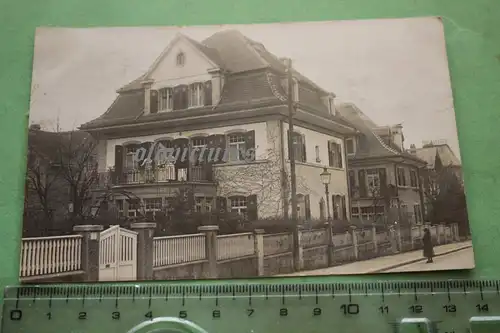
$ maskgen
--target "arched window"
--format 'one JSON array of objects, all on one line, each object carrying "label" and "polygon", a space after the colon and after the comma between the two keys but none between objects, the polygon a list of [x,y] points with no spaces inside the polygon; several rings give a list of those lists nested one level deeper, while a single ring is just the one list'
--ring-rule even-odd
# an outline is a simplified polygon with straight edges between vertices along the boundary
[{"label": "arched window", "polygon": [[176,60],[176,65],[179,66],[184,66],[185,62],[185,54],[183,52],[179,52],[177,55]]}]

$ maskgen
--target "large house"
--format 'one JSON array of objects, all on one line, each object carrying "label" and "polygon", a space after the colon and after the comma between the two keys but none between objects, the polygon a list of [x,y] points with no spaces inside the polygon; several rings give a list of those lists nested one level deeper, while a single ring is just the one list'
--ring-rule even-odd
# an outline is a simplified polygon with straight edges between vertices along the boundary
[{"label": "large house", "polygon": [[[263,45],[248,38],[235,30],[219,32],[200,42],[181,34],[177,35],[142,76],[119,89],[115,100],[106,112],[99,117],[81,126],[99,140],[98,161],[100,173],[112,172],[111,182],[113,187],[131,191],[140,198],[140,202],[127,200],[119,195],[115,198],[118,209],[126,216],[135,216],[139,204],[147,212],[164,209],[179,190],[191,190],[194,210],[203,212],[213,210],[238,212],[251,221],[259,218],[282,216],[290,211],[288,144],[288,99],[285,61],[273,55]],[[326,91],[297,71],[293,70],[294,131],[293,135],[297,180],[298,213],[300,218],[309,219],[326,217],[325,188],[321,181],[320,174],[326,166],[331,174],[329,190],[336,203],[338,217],[348,219],[349,202],[344,138],[357,132],[347,121],[338,115],[334,105],[335,94]],[[226,157],[209,163],[182,161],[159,163],[142,163],[133,157],[139,147],[149,149],[158,143],[166,147],[186,148],[189,152],[203,147],[222,148]],[[254,150],[250,161],[241,151]]]},{"label": "large house", "polygon": [[418,223],[423,221],[423,214],[424,200],[422,186],[422,173],[426,166],[426,162],[416,156],[405,151],[402,125],[384,126],[378,125],[353,104],[343,104],[338,107],[338,112],[358,129],[358,133],[353,137],[346,139],[346,150],[348,159],[349,171],[348,175],[351,194],[351,215],[353,219],[379,221],[386,218],[385,222]]},{"label": "large house", "polygon": [[[424,141],[421,148],[416,148],[415,144],[410,146],[409,153],[423,160],[427,163],[423,179],[423,185],[425,194],[425,199],[426,213],[429,214],[432,209],[432,202],[436,200],[443,187],[449,187],[455,183],[459,192],[463,190],[463,176],[461,162],[450,147],[445,140],[437,140],[435,141]],[[450,195],[448,188],[448,196]]]}]

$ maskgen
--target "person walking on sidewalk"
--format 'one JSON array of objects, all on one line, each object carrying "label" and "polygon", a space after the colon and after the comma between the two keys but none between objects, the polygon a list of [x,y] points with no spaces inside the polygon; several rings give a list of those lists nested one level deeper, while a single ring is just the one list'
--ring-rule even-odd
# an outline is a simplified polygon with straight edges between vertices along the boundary
[{"label": "person walking on sidewalk", "polygon": [[434,252],[430,230],[426,227],[424,230],[424,235],[422,239],[423,247],[423,256],[428,259],[426,263],[433,263]]}]

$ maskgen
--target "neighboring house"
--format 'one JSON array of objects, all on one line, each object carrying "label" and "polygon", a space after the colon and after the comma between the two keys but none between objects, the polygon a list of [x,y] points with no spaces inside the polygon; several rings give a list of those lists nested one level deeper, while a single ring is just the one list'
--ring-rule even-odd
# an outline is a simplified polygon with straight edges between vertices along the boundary
[{"label": "neighboring house", "polygon": [[[159,210],[169,206],[169,201],[180,189],[191,190],[193,206],[197,211],[226,210],[240,213],[249,220],[283,215],[289,206],[288,183],[288,115],[285,64],[262,45],[233,30],[218,32],[200,43],[182,34],[177,35],[142,77],[117,90],[118,97],[104,114],[80,127],[99,138],[99,172],[106,173],[111,169],[113,177],[109,178],[113,187],[130,191],[142,199],[138,202],[116,195],[116,206],[126,216],[134,217],[138,204],[147,212]],[[326,165],[332,174],[329,190],[345,207],[349,206],[346,165],[343,137],[356,133],[350,124],[337,115],[334,105],[334,94],[325,91],[300,73],[294,71],[293,98],[296,106],[294,136],[297,179],[298,214],[303,219],[326,217],[324,188],[319,175]],[[166,146],[193,149],[218,147],[227,152],[228,161],[219,160],[212,163],[191,163],[185,162],[150,164],[137,163],[132,157],[139,147],[150,148],[157,141]],[[238,151],[255,149],[255,159],[247,162]],[[343,218],[348,218],[345,208],[341,208]]]},{"label": "neighboring house", "polygon": [[[451,181],[458,181],[463,189],[463,176],[461,162],[459,158],[454,153],[445,140],[439,140],[435,141],[424,141],[421,148],[416,148],[416,145],[411,145],[407,152],[427,162],[426,172],[424,175],[424,190],[427,194],[426,197],[435,197],[439,192],[441,184],[447,183]],[[449,177],[451,174],[452,178]]]},{"label": "neighboring house", "polygon": [[359,133],[353,137],[346,139],[346,147],[349,169],[349,181],[351,193],[351,215],[353,219],[370,220],[380,220],[387,218],[386,222],[392,223],[396,221],[403,223],[419,223],[423,221],[423,211],[422,172],[425,168],[426,162],[406,152],[404,148],[404,138],[402,125],[386,126],[378,126],[353,104],[344,104],[338,107],[339,113],[357,128]]},{"label": "neighboring house", "polygon": [[[78,148],[84,140],[92,140],[89,134],[80,131],[70,132],[50,132],[41,130],[39,125],[32,125],[29,130],[28,135],[27,164],[25,187],[24,224],[24,234],[41,235],[56,233],[61,229],[59,223],[73,213],[74,205],[72,200],[75,196],[72,192],[71,180],[77,180],[70,177],[69,170],[74,170],[75,174],[80,170],[77,165],[70,166],[78,157]],[[82,181],[89,180],[83,176]],[[87,159],[91,163],[92,159]]]}]

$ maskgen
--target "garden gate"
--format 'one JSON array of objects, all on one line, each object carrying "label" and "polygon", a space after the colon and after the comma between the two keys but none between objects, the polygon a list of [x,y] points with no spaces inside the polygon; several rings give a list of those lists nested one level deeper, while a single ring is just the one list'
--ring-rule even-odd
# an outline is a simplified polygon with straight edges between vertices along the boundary
[{"label": "garden gate", "polygon": [[137,233],[120,227],[119,225],[115,225],[101,232],[100,236],[99,253],[99,281],[122,281],[126,280],[131,281],[136,280],[137,266]]}]

